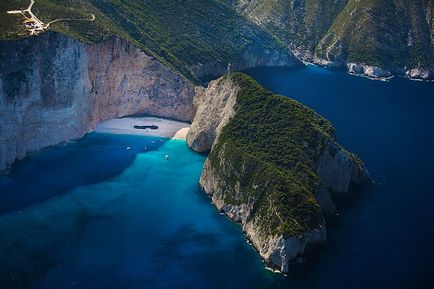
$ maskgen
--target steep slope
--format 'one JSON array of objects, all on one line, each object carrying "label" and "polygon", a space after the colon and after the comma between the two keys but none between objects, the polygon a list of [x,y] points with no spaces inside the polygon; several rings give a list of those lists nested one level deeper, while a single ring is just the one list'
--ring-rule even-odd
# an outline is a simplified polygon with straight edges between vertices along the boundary
[{"label": "steep slope", "polygon": [[356,63],[361,63],[372,66],[382,67],[396,73],[403,73],[404,67],[411,68],[434,68],[434,48],[432,44],[432,33],[429,28],[433,18],[432,1],[393,1],[381,0],[360,2],[354,0],[349,3],[335,21],[333,25],[320,42],[316,50],[318,57],[333,61],[344,61]]},{"label": "steep slope", "polygon": [[305,0],[291,1],[269,0],[262,1],[256,0],[229,0],[236,8],[238,12],[246,16],[277,35],[295,51],[307,53],[314,51],[317,44],[330,27],[336,17],[345,6],[348,0]]},{"label": "steep slope", "polygon": [[217,208],[233,220],[242,224],[244,231],[267,264],[286,273],[291,262],[303,255],[305,249],[315,245],[326,243],[326,233],[323,212],[330,213],[335,210],[329,192],[348,192],[353,185],[365,183],[370,180],[368,174],[359,158],[345,150],[336,143],[333,128],[329,122],[308,108],[293,100],[273,94],[263,88],[252,79],[243,74],[233,74],[211,82],[200,105],[187,138],[188,143],[192,149],[202,152],[210,151],[199,183],[211,197]]},{"label": "steep slope", "polygon": [[237,0],[228,2],[235,6],[239,12],[271,32],[285,42],[294,53],[302,59],[333,67],[342,67],[347,69],[351,72],[365,74],[371,77],[387,77],[393,74],[404,75],[414,78],[429,79],[434,77],[434,36],[433,32],[434,0],[370,0],[366,1],[354,0],[323,1],[315,0],[298,0],[288,1],[276,0],[260,1]]},{"label": "steep slope", "polygon": [[[147,1],[135,0],[126,1],[104,0],[36,0],[34,11],[42,21],[47,22],[56,19],[87,19],[93,14],[97,17],[94,21],[62,21],[52,24],[50,29],[64,33],[87,43],[96,43],[114,35],[127,40],[144,50],[149,55],[153,56],[166,65],[180,72],[192,81],[197,82],[208,75],[212,76],[221,75],[226,69],[228,63],[232,61],[233,69],[241,69],[261,65],[294,65],[296,61],[283,45],[263,29],[240,16],[229,6],[217,0],[207,1],[191,0],[187,1],[177,0],[151,0]],[[0,3],[1,24],[0,37],[4,39],[17,38],[17,31],[22,30],[15,16],[5,14],[6,10],[13,9],[25,9],[30,1],[24,0],[14,0]]]},{"label": "steep slope", "polygon": [[142,113],[188,121],[192,120],[196,112],[195,98],[197,89],[194,85],[130,43],[114,37],[93,45],[88,45],[58,33],[49,32],[37,37],[16,41],[0,41],[0,171],[6,169],[15,159],[24,157],[27,153],[83,136],[99,122],[110,118]]}]

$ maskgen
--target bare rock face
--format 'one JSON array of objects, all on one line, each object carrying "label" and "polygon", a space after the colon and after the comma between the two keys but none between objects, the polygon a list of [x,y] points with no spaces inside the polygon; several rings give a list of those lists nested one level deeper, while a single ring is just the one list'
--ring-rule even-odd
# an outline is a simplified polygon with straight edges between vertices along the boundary
[{"label": "bare rock face", "polygon": [[374,78],[388,78],[392,76],[392,73],[389,71],[385,69],[379,67],[371,66],[365,66],[364,70],[364,74],[369,77]]},{"label": "bare rock face", "polygon": [[299,237],[288,237],[280,236],[269,240],[267,246],[266,245],[267,250],[260,252],[261,256],[280,271],[285,273],[289,271],[289,265],[297,258],[304,254],[307,246],[309,245],[311,246],[315,244],[320,245],[326,242],[327,237],[326,234],[326,229],[325,225],[323,225],[317,229],[307,232]]},{"label": "bare rock face", "polygon": [[371,66],[359,63],[347,63],[347,69],[349,73],[359,75],[364,75],[370,78],[377,79],[382,79],[389,78],[393,76],[393,74],[391,71],[379,67]]},{"label": "bare rock face", "polygon": [[28,153],[72,139],[78,138],[94,128],[96,124],[106,119],[141,113],[187,121],[191,121],[196,113],[196,92],[200,91],[191,83],[126,41],[115,38],[93,45],[87,45],[63,35],[55,33],[46,33],[38,37],[16,41],[0,41],[0,170],[4,170],[16,159],[24,157]]},{"label": "bare rock face", "polygon": [[429,80],[434,78],[434,74],[432,70],[424,68],[414,68],[406,71],[406,76],[412,79],[425,80]]},{"label": "bare rock face", "polygon": [[[231,63],[231,71],[240,71],[256,67],[290,67],[303,65],[302,63],[294,56],[284,49],[270,48],[264,48],[259,45],[255,45],[246,49],[239,59]],[[228,64],[217,61],[213,61],[191,67],[192,71],[200,78],[213,78],[218,77],[226,73]]]},{"label": "bare rock face", "polygon": [[364,68],[363,64],[353,63],[348,63],[347,66],[348,72],[354,74],[364,74]]},{"label": "bare rock face", "polygon": [[[309,229],[295,235],[272,233],[264,227],[264,218],[269,218],[273,215],[271,211],[276,209],[267,195],[261,195],[260,200],[254,192],[269,185],[267,182],[268,178],[263,178],[264,183],[254,177],[252,183],[249,182],[258,166],[247,161],[249,157],[240,156],[241,151],[234,152],[232,148],[225,143],[218,143],[220,134],[225,127],[237,113],[237,94],[241,89],[231,77],[227,76],[210,83],[206,91],[206,96],[199,106],[188,136],[188,143],[192,149],[202,152],[211,150],[211,156],[206,161],[200,180],[200,184],[203,189],[211,198],[214,205],[230,219],[241,224],[244,233],[268,265],[282,272],[288,272],[290,264],[302,256],[309,247],[327,243],[327,236],[324,216],[320,215],[316,223]],[[335,209],[330,193],[348,193],[353,185],[362,184],[369,181],[369,176],[361,160],[338,145],[332,137],[330,142],[324,146],[317,158],[313,169],[318,177],[319,181],[312,193],[325,214],[333,213]],[[255,213],[265,206],[268,210],[264,215]],[[253,163],[259,160],[253,159]]]},{"label": "bare rock face", "polygon": [[[230,185],[229,182],[221,177],[221,173],[214,168],[207,159],[200,180],[200,184],[203,189],[211,198],[213,203],[219,211],[223,212],[227,217],[236,222],[241,224],[244,233],[246,237],[252,244],[267,265],[280,271],[285,273],[289,271],[289,267],[297,258],[301,258],[307,247],[325,244],[327,240],[326,228],[324,218],[318,227],[314,229],[297,236],[270,235],[262,233],[259,223],[262,221],[251,216],[257,200],[253,198],[249,198],[248,202],[237,205],[226,203],[224,196]],[[224,152],[222,152],[220,161],[224,170],[231,170],[230,161],[224,158]],[[242,191],[236,189],[238,195],[243,195]]]},{"label": "bare rock face", "polygon": [[226,80],[223,78],[211,82],[206,90],[203,100],[204,105],[200,105],[197,113],[194,119],[190,130],[187,136],[188,145],[194,150],[198,152],[209,152],[211,149],[222,128],[226,125],[235,112],[234,109],[236,98],[239,88],[230,79]]},{"label": "bare rock face", "polygon": [[315,193],[316,199],[326,214],[334,214],[336,210],[330,194],[331,192],[335,194],[344,193],[348,193],[353,185],[362,184],[368,182],[370,179],[369,174],[358,157],[346,151],[334,142],[330,142],[326,146],[324,150],[317,161],[315,171],[321,181],[320,182]]}]

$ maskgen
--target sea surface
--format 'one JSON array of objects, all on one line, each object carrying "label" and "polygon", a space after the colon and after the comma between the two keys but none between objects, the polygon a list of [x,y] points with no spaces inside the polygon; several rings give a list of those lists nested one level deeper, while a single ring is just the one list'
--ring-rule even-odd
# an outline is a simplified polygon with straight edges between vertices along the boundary
[{"label": "sea surface", "polygon": [[254,250],[245,242],[239,226],[218,213],[197,185],[205,157],[188,149],[185,141],[149,137],[92,133],[75,142],[44,150],[16,163],[8,176],[0,176],[0,288],[81,288],[85,289],[170,288],[288,288],[299,289],[328,288],[333,289],[364,288],[434,288],[434,84],[395,79],[386,82],[357,77],[312,66],[297,69],[266,68],[247,71],[266,87],[278,93],[294,98],[318,111],[334,123],[340,143],[363,158],[376,184],[358,190],[354,195],[336,198],[339,216],[328,221],[329,244],[323,251],[285,276],[267,271]]}]

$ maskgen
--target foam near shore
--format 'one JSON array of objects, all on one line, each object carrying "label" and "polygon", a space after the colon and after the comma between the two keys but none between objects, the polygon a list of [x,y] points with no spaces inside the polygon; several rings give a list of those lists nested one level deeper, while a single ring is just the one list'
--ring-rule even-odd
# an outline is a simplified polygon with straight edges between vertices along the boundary
[{"label": "foam near shore", "polygon": [[[125,134],[129,134],[149,136],[154,136],[181,139],[185,139],[187,133],[189,129],[190,125],[189,123],[178,121],[154,117],[126,117],[122,118],[117,118],[108,120],[97,125],[94,132],[102,133]],[[134,125],[151,126],[153,125],[158,126],[158,129],[135,129]]]}]

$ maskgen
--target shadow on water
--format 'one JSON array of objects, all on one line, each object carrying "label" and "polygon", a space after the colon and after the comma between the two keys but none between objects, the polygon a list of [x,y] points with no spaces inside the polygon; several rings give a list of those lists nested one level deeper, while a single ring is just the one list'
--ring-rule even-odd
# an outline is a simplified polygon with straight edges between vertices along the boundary
[{"label": "shadow on water", "polygon": [[3,259],[0,263],[0,280],[1,288],[27,288],[34,282],[43,276],[50,270],[60,265],[69,258],[69,253],[75,250],[77,243],[84,235],[90,223],[103,219],[108,217],[93,212],[70,197],[59,197],[53,202],[57,205],[52,207],[50,203],[40,205],[34,210],[26,210],[18,214],[11,214],[0,219],[0,229],[2,233],[0,237],[0,255]]},{"label": "shadow on water", "polygon": [[[8,175],[0,175],[0,215],[21,209],[46,200],[76,187],[94,183],[117,176],[132,164],[138,153],[158,149],[167,139],[161,138],[143,137],[132,135],[115,135],[96,133],[90,133],[80,140],[46,149],[36,154],[31,155],[13,165]],[[132,149],[127,150],[128,146]]]},{"label": "shadow on water", "polygon": [[[32,156],[15,166],[10,176],[0,178],[1,199],[0,206],[4,214],[0,218],[0,283],[10,288],[84,288],[88,289],[143,288],[189,288],[261,289],[265,288],[326,289],[433,288],[434,256],[434,214],[433,205],[434,145],[434,107],[433,86],[399,79],[388,82],[377,82],[311,67],[294,70],[276,69],[260,69],[249,72],[267,87],[284,95],[289,95],[312,107],[332,121],[342,144],[351,151],[356,152],[365,161],[372,176],[379,183],[361,189],[352,195],[335,198],[340,216],[328,221],[328,246],[308,262],[294,268],[287,277],[267,271],[257,254],[244,240],[240,226],[219,215],[207,195],[200,191],[197,184],[205,157],[189,150],[183,141],[169,141],[146,153],[140,150],[152,139],[126,139],[122,136],[88,136],[83,141],[54,148]],[[4,191],[7,186],[17,190],[17,194]],[[167,153],[171,159],[164,160]],[[127,146],[134,148],[126,152]]]}]

